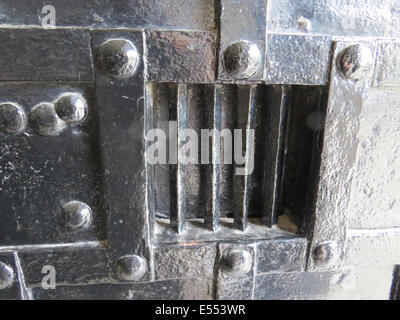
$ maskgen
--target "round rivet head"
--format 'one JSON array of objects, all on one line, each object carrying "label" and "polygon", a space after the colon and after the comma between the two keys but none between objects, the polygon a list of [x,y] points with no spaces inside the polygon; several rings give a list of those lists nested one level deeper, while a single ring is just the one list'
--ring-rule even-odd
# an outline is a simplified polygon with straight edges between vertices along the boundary
[{"label": "round rivet head", "polygon": [[64,121],[68,123],[76,123],[82,121],[86,118],[88,108],[86,101],[82,95],[78,93],[65,93],[58,97],[54,104],[57,115]]},{"label": "round rivet head", "polygon": [[123,39],[112,39],[103,43],[100,47],[98,51],[96,60],[99,68],[108,76],[116,78],[124,78],[133,75],[135,71],[138,64],[139,59],[139,55],[137,49],[131,41]]},{"label": "round rivet head", "polygon": [[78,201],[71,201],[64,205],[62,209],[62,218],[64,225],[71,229],[76,229],[80,228],[83,229],[89,227],[91,223],[92,219],[92,211],[90,207],[86,204],[82,202]]},{"label": "round rivet head", "polygon": [[0,290],[2,290],[11,287],[14,281],[14,274],[13,269],[9,266],[1,262],[0,263]]},{"label": "round rivet head", "polygon": [[374,63],[374,59],[373,54],[371,50],[368,46],[360,44],[356,44],[348,47],[339,54],[338,59],[338,65],[340,70],[344,76],[350,79],[358,81],[363,79],[370,73]]},{"label": "round rivet head", "polygon": [[315,264],[320,265],[327,264],[331,262],[335,257],[337,250],[337,246],[336,242],[331,241],[327,241],[319,244],[314,248],[313,253],[313,257]]},{"label": "round rivet head", "polygon": [[116,271],[119,278],[123,280],[132,281],[136,281],[141,280],[147,271],[147,264],[145,260],[141,257],[136,255],[128,255],[120,258],[117,262]]},{"label": "round rivet head", "polygon": [[59,118],[56,112],[53,104],[49,103],[41,103],[32,108],[30,115],[30,123],[33,129],[39,134],[45,136],[53,136],[57,135],[63,131],[66,126],[66,122]]},{"label": "round rivet head", "polygon": [[229,75],[237,79],[247,79],[254,75],[259,69],[261,65],[262,60],[260,51],[256,45],[250,42],[246,41],[240,41],[232,44],[225,50],[223,58],[223,64],[226,71]]},{"label": "round rivet head", "polygon": [[7,133],[16,133],[20,132],[25,128],[26,122],[26,118],[25,113],[22,108],[18,105],[10,102],[0,103],[0,130]]},{"label": "round rivet head", "polygon": [[252,265],[252,258],[251,254],[247,251],[243,250],[230,250],[223,255],[222,262],[222,268],[223,272],[231,276],[235,277],[240,276],[246,274],[251,271]]}]

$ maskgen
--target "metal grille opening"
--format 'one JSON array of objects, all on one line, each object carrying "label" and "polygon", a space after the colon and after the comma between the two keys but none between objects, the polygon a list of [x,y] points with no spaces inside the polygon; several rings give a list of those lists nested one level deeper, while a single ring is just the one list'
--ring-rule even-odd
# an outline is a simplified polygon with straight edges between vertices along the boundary
[{"label": "metal grille opening", "polygon": [[[166,234],[165,227],[172,233],[187,233],[186,238],[190,239],[199,233],[207,230],[217,238],[235,230],[261,236],[275,228],[297,233],[311,214],[310,207],[313,202],[312,187],[315,180],[320,153],[319,144],[322,137],[326,105],[325,88],[317,86],[310,87],[300,86],[215,84],[186,84],[152,83],[147,85],[149,108],[148,130],[154,128],[160,129],[166,133],[166,145],[167,163],[161,164],[150,165],[153,184],[151,196],[154,201],[154,215],[159,227],[154,231]],[[225,129],[230,130],[233,144],[235,138],[234,129],[242,129],[242,154],[245,160],[243,164],[211,164],[214,152],[219,152],[224,157],[224,136],[221,140],[219,134]],[[198,154],[199,164],[168,163],[171,157],[179,158],[180,147],[186,142],[180,139],[180,130],[188,128],[194,130],[199,138],[198,145]],[[210,164],[201,164],[201,129],[218,129],[217,133],[209,137]],[[249,175],[235,175],[237,168],[248,169]],[[254,142],[252,147],[246,129],[254,130]],[[176,126],[174,132],[173,122]]]}]

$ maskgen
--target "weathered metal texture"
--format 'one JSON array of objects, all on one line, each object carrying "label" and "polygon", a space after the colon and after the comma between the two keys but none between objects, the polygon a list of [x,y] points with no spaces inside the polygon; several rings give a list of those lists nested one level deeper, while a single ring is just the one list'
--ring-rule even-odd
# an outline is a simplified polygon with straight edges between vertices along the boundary
[{"label": "weathered metal texture", "polygon": [[352,166],[353,173],[351,183],[349,187],[351,192],[347,212],[349,219],[349,228],[356,229],[366,229],[400,227],[400,217],[398,213],[400,209],[399,197],[397,191],[400,187],[400,158],[397,152],[400,147],[400,142],[396,138],[400,133],[398,125],[400,118],[400,92],[393,88],[372,88],[363,94],[359,116],[359,129],[354,131],[351,137],[357,147],[355,155],[355,160]]},{"label": "weathered metal texture", "polygon": [[275,84],[292,84],[315,85],[321,85],[327,83],[331,46],[331,38],[324,36],[311,36],[295,35],[273,34],[267,34],[267,45],[266,54],[267,58],[266,65],[266,83]]},{"label": "weathered metal texture", "polygon": [[[156,0],[148,0],[144,1],[138,0],[107,0],[103,1],[93,0],[88,0],[84,2],[77,0],[73,0],[66,2],[63,0],[54,0],[51,4],[56,10],[56,25],[60,27],[112,28],[162,28],[196,30],[213,30],[215,27],[215,21],[214,0],[165,0],[161,2]],[[3,0],[0,5],[0,11],[2,14],[0,17],[0,25],[10,26],[9,25],[41,26],[41,19],[47,14],[41,12],[44,4],[41,0]]]},{"label": "weathered metal texture", "polygon": [[353,266],[357,267],[362,266],[391,265],[400,264],[400,252],[398,244],[400,237],[400,232],[399,228],[387,228],[383,229],[372,229],[362,230],[352,229],[348,230],[348,236],[344,260],[344,265]]},{"label": "weathered metal texture", "polygon": [[271,272],[301,272],[305,270],[307,251],[307,240],[304,238],[291,238],[272,241],[266,241],[257,243],[257,262],[256,273],[261,274]]},{"label": "weathered metal texture", "polygon": [[[152,254],[150,242],[150,237],[152,224],[150,220],[154,213],[148,211],[147,202],[145,146],[144,135],[146,117],[144,95],[145,97],[143,50],[143,36],[141,32],[122,30],[97,30],[92,33],[93,40],[92,45],[96,63],[96,83],[97,97],[99,106],[100,134],[103,164],[105,196],[108,213],[108,242],[115,263],[120,256],[133,254],[143,257],[149,265],[149,270],[144,279],[152,279]],[[120,78],[114,78],[104,74],[97,64],[101,47],[109,39],[122,39],[130,41],[135,46],[139,56],[139,61],[134,74],[120,75]],[[116,48],[114,60],[115,64],[120,64],[127,60]]]},{"label": "weathered metal texture", "polygon": [[264,76],[265,46],[266,5],[265,0],[256,0],[251,2],[244,0],[221,0],[220,33],[219,66],[218,80],[235,80],[227,71],[224,65],[224,55],[228,47],[241,40],[245,40],[255,45],[258,49],[260,53],[259,68],[257,68],[243,79],[240,74],[239,77],[246,81],[257,80],[262,80]]},{"label": "weathered metal texture", "polygon": [[[372,70],[370,69],[363,80],[359,81],[345,78],[339,69],[343,50],[355,43],[343,42],[336,42],[330,82],[330,87],[324,134],[324,143],[321,158],[320,178],[317,193],[317,200],[315,210],[315,220],[310,255],[308,262],[308,270],[331,269],[340,268],[343,258],[345,247],[349,202],[351,198],[351,188],[353,173],[353,167],[356,162],[358,144],[355,141],[355,135],[360,129],[363,94],[370,85],[372,77]],[[314,250],[328,241],[334,243],[337,251],[326,261],[314,261]],[[374,55],[376,47],[375,43],[366,44]]]},{"label": "weathered metal texture", "polygon": [[45,290],[41,288],[36,288],[32,289],[32,296],[34,300],[113,300],[212,300],[212,281],[205,281],[201,279],[191,278],[179,279],[131,284],[101,284],[73,286],[60,286],[53,290]]},{"label": "weathered metal texture", "polygon": [[[6,81],[93,81],[93,70],[91,56],[89,31],[85,30],[78,30],[60,29],[56,30],[30,29],[14,28],[16,29],[0,29],[0,41],[4,44],[0,49],[0,63],[1,69],[0,80]],[[18,47],[18,51],[13,49]]]},{"label": "weathered metal texture", "polygon": [[359,37],[375,36],[380,37],[400,37],[397,22],[400,17],[400,12],[397,1],[393,0],[378,2],[374,0],[358,0],[346,1],[328,0],[324,1],[314,0],[272,0],[268,2],[267,32],[294,34],[302,33],[309,34],[321,34],[338,36]]},{"label": "weathered metal texture", "polygon": [[378,42],[377,59],[375,68],[374,81],[373,85],[381,87],[398,87],[400,84],[400,41],[382,41]]},{"label": "weathered metal texture", "polygon": [[[215,33],[209,32],[164,31],[148,31],[146,34],[147,56],[148,76],[148,81],[172,82],[211,83],[215,81],[216,45],[216,38]],[[193,61],[196,61],[196,68],[193,68]]]},{"label": "weathered metal texture", "polygon": [[[20,245],[99,240],[106,239],[106,215],[103,197],[102,178],[100,159],[98,124],[98,110],[93,86],[78,84],[40,84],[2,83],[0,87],[0,91],[3,101],[13,101],[21,106],[29,119],[26,128],[18,134],[1,133],[0,156],[0,168],[2,176],[0,183],[0,200],[2,207],[0,218],[0,245]],[[31,114],[33,107],[42,102],[52,103],[61,93],[74,92],[82,94],[88,103],[88,115],[81,123],[64,125],[62,132],[52,136],[43,136],[35,131],[38,120],[41,126],[48,125],[51,131],[53,122],[46,118],[32,119]],[[65,224],[62,215],[63,206],[71,200],[79,200],[89,205],[92,211],[92,223],[85,228],[78,228],[71,230]]]},{"label": "weathered metal texture", "polygon": [[385,300],[389,299],[390,295],[393,272],[393,266],[384,266],[380,267],[376,267],[349,269],[345,269],[338,271],[317,272],[275,273],[263,275],[257,275],[255,278],[255,294],[254,299],[259,300],[282,300],[286,299],[295,300],[306,300],[310,299],[325,300],[332,300],[341,299],[348,300],[352,299],[357,300],[364,299]]},{"label": "weathered metal texture", "polygon": [[[400,223],[396,193],[400,179],[397,174],[398,124],[399,45],[396,21],[400,15],[394,0],[378,5],[371,0],[347,2],[219,0],[118,1],[55,1],[57,29],[40,30],[42,2],[6,0],[0,4],[0,40],[7,44],[0,51],[1,79],[0,124],[0,190],[0,289],[0,299],[383,299],[398,297],[398,247]],[[178,121],[178,128],[255,129],[255,167],[252,176],[234,176],[235,165],[146,165],[144,133],[153,128],[168,130],[168,120]],[[57,290],[40,288],[45,264],[57,268]],[[173,134],[167,138],[169,153],[183,153],[173,148],[184,144]],[[375,37],[336,42],[332,53],[332,37]],[[215,132],[212,141],[213,154],[222,151]],[[249,153],[249,139],[245,137],[242,151]],[[329,86],[328,110],[325,95]],[[247,153],[245,168],[251,164]]]},{"label": "weathered metal texture", "polygon": [[154,254],[155,264],[155,279],[159,280],[188,278],[192,278],[214,280],[214,272],[217,250],[217,246],[214,244],[193,244],[185,245],[177,244],[179,245],[167,246],[163,245],[159,247],[155,248]]},{"label": "weathered metal texture", "polygon": [[56,284],[62,286],[63,284],[74,285],[84,285],[89,284],[104,283],[112,281],[113,275],[113,268],[112,261],[108,254],[107,248],[99,245],[98,247],[80,248],[73,246],[64,249],[56,248],[50,249],[36,248],[32,250],[24,250],[19,253],[21,264],[21,268],[23,272],[27,288],[42,287],[42,280],[46,273],[42,273],[43,266],[51,266],[55,268]]},{"label": "weathered metal texture", "polygon": [[246,245],[236,244],[219,244],[218,249],[217,263],[216,288],[215,298],[219,300],[249,300],[253,298],[254,290],[254,282],[255,270],[254,266],[256,257],[255,248],[253,244]]}]

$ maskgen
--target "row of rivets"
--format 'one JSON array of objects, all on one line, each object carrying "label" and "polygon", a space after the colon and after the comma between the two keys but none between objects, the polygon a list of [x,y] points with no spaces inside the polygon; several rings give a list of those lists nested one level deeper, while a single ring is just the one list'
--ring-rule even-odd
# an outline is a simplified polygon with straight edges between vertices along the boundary
[{"label": "row of rivets", "polygon": [[[252,265],[252,257],[250,253],[245,250],[233,249],[224,253],[221,259],[221,270],[226,274],[233,277],[238,277],[246,274],[251,271]],[[329,263],[333,261],[335,257],[337,249],[337,245],[336,242],[330,241],[321,243],[313,249],[313,256],[314,262],[318,265],[324,265]]]},{"label": "row of rivets", "polygon": [[14,281],[14,273],[13,269],[9,266],[1,262],[0,263],[0,290],[2,290],[11,287]]},{"label": "row of rivets", "polygon": [[[86,117],[88,108],[86,101],[80,93],[64,93],[57,98],[54,103],[43,102],[33,107],[29,115],[29,122],[31,126],[38,134],[46,136],[53,136],[58,134],[66,128],[67,124],[73,124],[83,121]],[[1,104],[0,105],[0,130],[6,133],[18,133],[24,130],[26,127],[27,118],[22,107],[15,103],[11,102],[6,102]]]},{"label": "row of rivets", "polygon": [[[231,44],[225,51],[223,57],[223,64],[226,71],[231,77],[238,79],[247,79],[254,75],[260,68],[262,59],[260,51],[256,45],[247,41],[241,41]],[[358,44],[347,47],[338,57],[338,65],[341,72],[347,78],[358,81],[363,79],[369,74],[374,63],[374,58],[370,48],[364,45]]]}]

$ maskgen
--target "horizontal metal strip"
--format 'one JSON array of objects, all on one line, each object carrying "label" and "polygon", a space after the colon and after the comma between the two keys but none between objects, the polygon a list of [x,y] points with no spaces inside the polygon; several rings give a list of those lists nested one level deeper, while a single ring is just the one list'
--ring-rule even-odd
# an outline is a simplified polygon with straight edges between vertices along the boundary
[{"label": "horizontal metal strip", "polygon": [[0,41],[3,45],[0,48],[0,63],[2,70],[0,77],[0,81],[93,81],[93,71],[90,44],[90,35],[88,30],[58,29],[53,30],[47,29],[31,29],[25,28],[15,29],[0,29]]},{"label": "horizontal metal strip", "polygon": [[[54,22],[55,26],[105,28],[175,28],[195,30],[211,30],[215,28],[214,0],[165,0],[161,1],[155,0],[104,0],[100,2],[96,0],[88,0],[84,1],[78,0],[54,0],[49,3],[54,9],[39,0],[2,0],[0,4],[0,25],[29,25],[41,26]],[[54,11],[54,21],[49,19]]]}]

